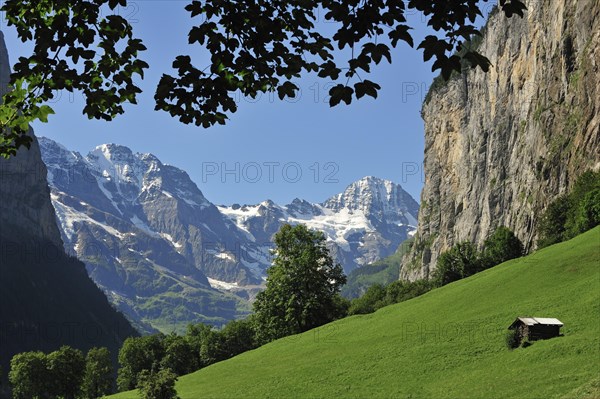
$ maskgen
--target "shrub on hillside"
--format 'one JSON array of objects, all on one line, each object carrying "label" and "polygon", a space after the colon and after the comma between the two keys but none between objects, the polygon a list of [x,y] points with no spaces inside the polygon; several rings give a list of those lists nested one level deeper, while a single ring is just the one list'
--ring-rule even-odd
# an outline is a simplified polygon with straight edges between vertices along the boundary
[{"label": "shrub on hillside", "polygon": [[526,348],[532,345],[533,343],[534,342],[530,341],[528,337],[524,337],[521,341],[519,347],[522,348]]},{"label": "shrub on hillside", "polygon": [[585,194],[574,211],[571,226],[567,226],[569,236],[575,236],[593,228],[599,224],[600,224],[600,188],[597,188]]},{"label": "shrub on hillside", "polygon": [[386,298],[385,300],[386,304],[393,304],[402,302],[424,294],[432,289],[432,284],[429,280],[422,279],[411,282],[407,281],[399,280],[392,283],[386,287]]},{"label": "shrub on hillside", "polygon": [[137,387],[142,398],[143,399],[179,399],[179,398],[175,389],[175,383],[178,377],[169,368],[157,371],[151,371],[145,370],[140,373],[138,380]]},{"label": "shrub on hillside", "polygon": [[353,300],[348,311],[349,315],[372,313],[385,305],[386,289],[380,284],[375,284],[368,288],[366,292],[360,297]]},{"label": "shrub on hillside", "polygon": [[519,331],[516,329],[512,329],[507,332],[505,336],[505,343],[508,349],[515,349],[519,347],[520,345],[520,338]]},{"label": "shrub on hillside", "polygon": [[524,252],[523,245],[511,230],[501,225],[485,240],[482,251],[478,251],[476,247],[473,243],[466,241],[456,244],[449,250],[441,254],[438,259],[435,271],[432,273],[431,280],[435,286],[442,286],[447,284],[470,276],[488,268],[495,266],[505,261],[523,256]]},{"label": "shrub on hillside", "polygon": [[379,284],[376,284],[368,288],[367,292],[362,296],[353,300],[348,311],[348,315],[361,314],[365,314],[372,313],[383,307],[405,301],[421,295],[431,290],[434,286],[430,281],[421,279],[413,282],[398,280],[390,284],[385,287]]},{"label": "shrub on hillside", "polygon": [[551,203],[543,214],[538,228],[539,234],[538,246],[541,248],[561,242],[566,238],[565,227],[567,219],[567,215],[570,208],[569,200],[568,196],[561,196]]}]

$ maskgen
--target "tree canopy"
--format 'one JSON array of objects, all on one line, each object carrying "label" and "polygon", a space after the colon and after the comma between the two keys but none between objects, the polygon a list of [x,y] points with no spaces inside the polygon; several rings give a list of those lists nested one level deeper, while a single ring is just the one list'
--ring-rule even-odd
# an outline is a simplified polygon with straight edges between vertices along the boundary
[{"label": "tree canopy", "polygon": [[80,394],[86,366],[86,359],[81,351],[67,346],[63,346],[56,351],[46,354],[40,351],[30,352],[25,352],[15,355],[11,360],[9,379],[14,399],[51,398],[76,399]]},{"label": "tree canopy", "polygon": [[549,204],[537,226],[539,237],[537,245],[541,248],[570,239],[600,224],[600,173],[589,170],[579,176],[570,192],[559,197]]},{"label": "tree canopy", "polygon": [[176,392],[175,385],[177,378],[176,374],[169,369],[162,369],[157,371],[153,371],[143,370],[140,374],[137,388],[142,399],[178,399],[179,397]]},{"label": "tree canopy", "polygon": [[492,235],[485,240],[483,254],[482,252],[483,262],[485,263],[484,267],[491,267],[512,259],[520,257],[524,255],[524,248],[522,243],[511,230],[504,226],[499,226],[493,233]]},{"label": "tree canopy", "polygon": [[25,352],[16,355],[12,358],[9,375],[9,379],[12,389],[12,394],[15,399],[27,399],[37,397],[43,397],[49,394],[50,389],[49,382],[45,377],[47,373],[48,365],[48,360],[46,355],[42,352]]},{"label": "tree canopy", "polygon": [[258,338],[263,343],[285,336],[302,332],[329,322],[343,315],[339,291],[346,280],[342,267],[334,262],[325,244],[325,237],[322,232],[314,231],[301,224],[294,226],[285,223],[274,237],[275,246],[273,264],[267,271],[266,289],[258,294],[254,306]]},{"label": "tree canopy", "polygon": [[148,336],[127,338],[123,344],[119,352],[118,358],[120,366],[117,379],[117,386],[120,391],[135,389],[138,383],[138,377],[141,372],[145,370],[151,371],[160,369],[160,361],[163,359],[165,352],[162,335],[150,335]]},{"label": "tree canopy", "polygon": [[[490,61],[466,44],[472,36],[480,34],[474,24],[486,0],[344,0],[294,0],[252,1],[193,0],[184,7],[196,23],[188,34],[189,45],[202,47],[210,56],[209,65],[199,65],[188,55],[179,55],[173,62],[174,74],[164,73],[155,92],[156,110],[165,111],[185,124],[193,123],[206,128],[216,124],[225,124],[229,114],[238,110],[233,96],[237,93],[254,98],[260,93],[276,91],[280,98],[293,97],[298,89],[292,80],[310,72],[335,83],[329,91],[331,107],[367,96],[376,97],[381,86],[365,77],[383,60],[392,62],[391,50],[401,42],[415,46],[407,16],[412,12],[421,12],[435,33],[428,36],[416,46],[423,51],[424,61],[434,60],[432,70],[439,70],[446,79],[465,64],[488,71]],[[132,26],[114,11],[117,6],[127,7],[127,0],[6,0],[1,9],[6,14],[8,26],[15,27],[20,41],[33,43],[32,55],[19,58],[11,78],[13,89],[4,95],[0,111],[0,155],[11,156],[22,145],[29,146],[28,124],[35,120],[45,121],[53,111],[47,104],[60,90],[81,91],[86,101],[83,113],[90,118],[111,120],[124,112],[123,104],[135,102],[141,90],[136,81],[149,66],[140,56],[146,48],[141,39],[134,37]],[[499,0],[499,6],[508,18],[517,13],[522,16],[525,6],[521,0]],[[314,26],[320,14],[335,27],[332,34],[317,31]],[[101,7],[107,7],[113,12],[101,13]]]},{"label": "tree canopy", "polygon": [[442,253],[438,258],[435,271],[433,272],[432,279],[436,285],[441,286],[448,284],[452,282],[472,275],[482,270],[482,264],[480,254],[474,244],[468,241],[463,241],[455,245],[447,251]]},{"label": "tree canopy", "polygon": [[52,387],[51,392],[53,397],[60,397],[66,399],[76,399],[80,391],[84,375],[86,365],[84,355],[80,350],[72,348],[68,346],[62,346],[59,350],[52,352],[47,356],[49,373],[47,377]]},{"label": "tree canopy", "polygon": [[107,348],[92,348],[87,352],[85,370],[82,383],[83,398],[90,399],[98,398],[112,393],[113,377],[113,367],[111,361],[110,353]]}]

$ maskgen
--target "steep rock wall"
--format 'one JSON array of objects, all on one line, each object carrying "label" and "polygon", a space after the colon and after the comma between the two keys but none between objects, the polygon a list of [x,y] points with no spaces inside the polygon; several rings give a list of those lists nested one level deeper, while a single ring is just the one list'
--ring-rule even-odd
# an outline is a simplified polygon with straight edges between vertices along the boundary
[{"label": "steep rock wall", "polygon": [[[19,150],[17,155],[9,160],[0,157],[0,235],[9,238],[21,238],[16,236],[23,234],[32,238],[47,240],[60,247],[62,246],[62,240],[56,222],[54,210],[50,201],[50,192],[46,180],[47,170],[42,160],[38,143],[34,136],[30,151],[24,148]],[[0,96],[6,92],[10,78],[10,64],[3,34],[0,30]],[[29,133],[33,136],[33,132]]]},{"label": "steep rock wall", "polygon": [[415,279],[427,276],[434,269],[438,255],[459,241],[468,240],[480,245],[497,226],[504,225],[513,230],[529,251],[536,247],[536,227],[541,213],[554,198],[567,191],[582,171],[600,168],[600,2],[596,0],[528,0],[525,18],[507,18],[501,13],[494,13],[487,24],[478,50],[490,59],[493,66],[488,73],[468,70],[446,83],[438,83],[430,92],[421,112],[425,122],[425,152],[424,167],[426,179],[421,198],[419,225],[414,244],[404,260],[400,279]]}]

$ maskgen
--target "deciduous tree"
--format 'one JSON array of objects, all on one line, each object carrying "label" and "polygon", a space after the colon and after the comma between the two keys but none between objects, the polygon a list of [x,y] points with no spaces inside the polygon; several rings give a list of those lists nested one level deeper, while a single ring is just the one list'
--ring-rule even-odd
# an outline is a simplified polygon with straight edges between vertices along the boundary
[{"label": "deciduous tree", "polygon": [[220,333],[222,337],[224,353],[229,358],[252,349],[256,348],[255,327],[253,323],[253,318],[249,318],[244,320],[234,320],[229,322]]},{"label": "deciduous tree", "polygon": [[177,376],[169,369],[162,369],[164,370],[154,371],[145,370],[141,372],[138,380],[137,387],[141,395],[142,399],[177,399],[179,398],[175,389],[175,383],[177,380]]},{"label": "deciduous tree", "polygon": [[472,275],[482,270],[480,254],[473,243],[465,241],[455,245],[449,250],[441,254],[437,260],[436,269],[433,274],[432,279],[436,285],[441,286],[452,282]]},{"label": "deciduous tree", "polygon": [[117,379],[117,384],[120,391],[135,389],[138,382],[138,377],[143,370],[158,370],[165,353],[163,341],[163,336],[160,334],[140,337],[133,337],[126,339],[121,348],[118,358],[120,366]]},{"label": "deciduous tree", "polygon": [[274,237],[275,248],[273,264],[267,271],[268,276],[265,290],[258,295],[254,305],[259,339],[264,342],[288,335],[305,331],[324,324],[340,317],[340,303],[337,299],[341,286],[347,282],[342,267],[334,262],[325,244],[325,237],[322,232],[314,231],[301,224],[294,226],[285,223]]},{"label": "deciduous tree", "polygon": [[13,399],[19,399],[43,398],[48,396],[51,390],[48,369],[48,357],[42,352],[25,352],[16,355],[12,358],[10,364],[9,379],[12,389]]},{"label": "deciduous tree", "polygon": [[486,268],[494,266],[509,260],[523,256],[524,248],[522,243],[511,230],[503,226],[501,226],[496,229],[492,235],[484,241],[483,260]]},{"label": "deciduous tree", "polygon": [[112,393],[113,387],[113,369],[110,356],[110,351],[106,348],[91,348],[86,355],[86,363],[82,387],[83,396],[87,399],[95,399]]},{"label": "deciduous tree", "polygon": [[72,348],[68,346],[62,346],[60,349],[51,353],[47,356],[48,362],[48,376],[50,380],[52,389],[51,390],[53,397],[60,397],[66,399],[75,399],[80,392],[85,370],[85,359],[83,354],[80,350]]},{"label": "deciduous tree", "polygon": [[165,337],[164,342],[165,354],[160,363],[161,368],[168,369],[172,371],[178,376],[190,373],[199,369],[199,361],[198,354],[186,338],[173,333]]}]

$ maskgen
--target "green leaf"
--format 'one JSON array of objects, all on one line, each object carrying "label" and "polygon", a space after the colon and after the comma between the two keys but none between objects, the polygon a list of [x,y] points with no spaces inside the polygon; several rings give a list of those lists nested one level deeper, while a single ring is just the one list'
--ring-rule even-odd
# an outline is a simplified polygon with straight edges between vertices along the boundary
[{"label": "green leaf", "polygon": [[54,111],[50,106],[44,105],[40,107],[38,112],[37,117],[41,122],[46,123],[48,122],[48,115],[56,113]]}]

